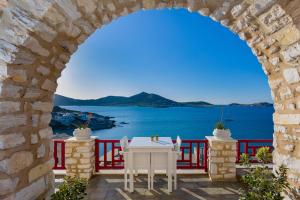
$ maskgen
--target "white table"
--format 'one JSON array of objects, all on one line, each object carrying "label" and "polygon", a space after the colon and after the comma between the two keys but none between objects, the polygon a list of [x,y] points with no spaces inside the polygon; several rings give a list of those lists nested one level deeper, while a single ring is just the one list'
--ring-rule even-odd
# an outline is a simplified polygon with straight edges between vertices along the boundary
[{"label": "white table", "polygon": [[173,162],[172,159],[173,159],[172,155],[174,147],[172,140],[170,137],[159,137],[159,140],[156,142],[152,142],[150,137],[134,137],[131,141],[128,147],[128,160],[129,166],[128,164],[130,178],[130,182],[129,186],[130,192],[133,192],[134,188],[133,171],[133,157],[135,152],[139,152],[148,153],[154,152],[158,153],[161,152],[168,153],[168,171],[167,169],[168,175],[167,173],[168,179],[168,191],[172,193],[172,166]]}]

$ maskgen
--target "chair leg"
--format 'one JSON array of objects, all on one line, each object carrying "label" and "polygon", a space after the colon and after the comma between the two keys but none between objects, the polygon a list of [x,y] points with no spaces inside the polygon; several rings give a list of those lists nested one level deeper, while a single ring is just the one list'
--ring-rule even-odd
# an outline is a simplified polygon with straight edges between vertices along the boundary
[{"label": "chair leg", "polygon": [[174,190],[177,190],[177,173],[175,171],[174,176]]},{"label": "chair leg", "polygon": [[148,172],[148,190],[151,190],[151,173],[149,169]]},{"label": "chair leg", "polygon": [[127,191],[128,189],[128,177],[127,170],[125,167],[124,176],[124,190]]},{"label": "chair leg", "polygon": [[150,179],[151,185],[151,190],[155,189],[154,188],[154,172],[155,174],[154,170],[151,170],[151,175],[150,173],[151,181]]},{"label": "chair leg", "polygon": [[134,172],[135,176],[138,176],[138,171],[137,168]]}]

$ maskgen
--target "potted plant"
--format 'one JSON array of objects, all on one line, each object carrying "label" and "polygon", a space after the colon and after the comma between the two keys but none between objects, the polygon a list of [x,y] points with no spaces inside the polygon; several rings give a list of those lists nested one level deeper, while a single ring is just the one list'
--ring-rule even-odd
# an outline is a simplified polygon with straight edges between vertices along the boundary
[{"label": "potted plant", "polygon": [[231,133],[229,129],[225,128],[225,124],[224,126],[223,121],[224,108],[222,106],[221,108],[221,117],[219,122],[217,122],[213,131],[213,134],[215,138],[222,139],[230,139],[231,137]]},{"label": "potted plant", "polygon": [[82,124],[80,124],[78,128],[76,128],[73,132],[74,137],[79,140],[83,140],[90,139],[91,133],[91,129],[88,127],[93,116],[92,113],[89,113],[88,116],[88,118],[86,122]]},{"label": "potted plant", "polygon": [[214,137],[223,139],[227,139],[231,137],[231,133],[229,129],[228,128],[227,130],[222,122],[218,122],[215,127],[214,131],[213,132]]}]

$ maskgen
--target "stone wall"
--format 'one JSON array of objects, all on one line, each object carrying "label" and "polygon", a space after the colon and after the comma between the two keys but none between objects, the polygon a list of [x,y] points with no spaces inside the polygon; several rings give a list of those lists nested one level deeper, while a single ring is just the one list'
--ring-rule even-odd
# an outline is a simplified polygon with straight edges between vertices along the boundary
[{"label": "stone wall", "polygon": [[[27,188],[29,190],[36,185],[36,181],[45,182],[38,193],[51,191],[51,185],[48,181],[52,170],[43,170],[35,180],[30,178],[30,171],[39,166],[43,169],[47,168],[52,156],[51,137],[52,132],[48,125],[51,115],[53,96],[57,86],[57,81],[70,57],[85,40],[97,29],[120,17],[142,9],[169,8],[186,8],[192,12],[197,12],[204,16],[208,16],[229,29],[246,42],[260,62],[264,71],[267,76],[274,102],[275,111],[274,116],[275,127],[274,138],[274,161],[277,165],[284,164],[289,168],[288,173],[289,180],[296,192],[300,185],[300,80],[299,73],[300,51],[300,0],[221,0],[215,1],[207,0],[64,0],[2,0],[0,6],[0,152],[0,183],[8,183],[11,187],[0,187],[0,198],[18,195]],[[20,157],[27,157],[26,161],[13,161]]]},{"label": "stone wall", "polygon": [[219,139],[212,136],[208,137],[207,136],[209,148],[208,149],[208,172],[209,176],[212,181],[231,181],[236,180],[236,159],[237,155],[236,146],[237,141],[232,139]]},{"label": "stone wall", "polygon": [[66,173],[70,176],[77,176],[83,178],[90,179],[94,172],[95,164],[95,139],[92,138],[87,140],[77,140],[75,137],[65,140],[65,159]]}]

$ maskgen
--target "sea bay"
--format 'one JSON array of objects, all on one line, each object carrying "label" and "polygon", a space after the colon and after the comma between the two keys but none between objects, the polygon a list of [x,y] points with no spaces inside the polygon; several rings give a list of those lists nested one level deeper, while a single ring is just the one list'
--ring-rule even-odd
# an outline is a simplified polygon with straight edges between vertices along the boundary
[{"label": "sea bay", "polygon": [[183,139],[203,139],[207,136],[212,134],[215,124],[222,119],[225,126],[231,130],[233,138],[240,139],[272,139],[273,129],[272,115],[274,111],[272,106],[265,107],[263,106],[219,106],[197,107],[173,107],[165,108],[143,107],[127,106],[129,107],[99,106],[62,106],[68,109],[96,113],[102,115],[114,117],[117,126],[115,128],[102,130],[93,131],[93,135],[101,139],[119,139],[126,135],[130,138],[137,136],[153,136],[151,135],[168,136],[174,138],[178,135]]}]

